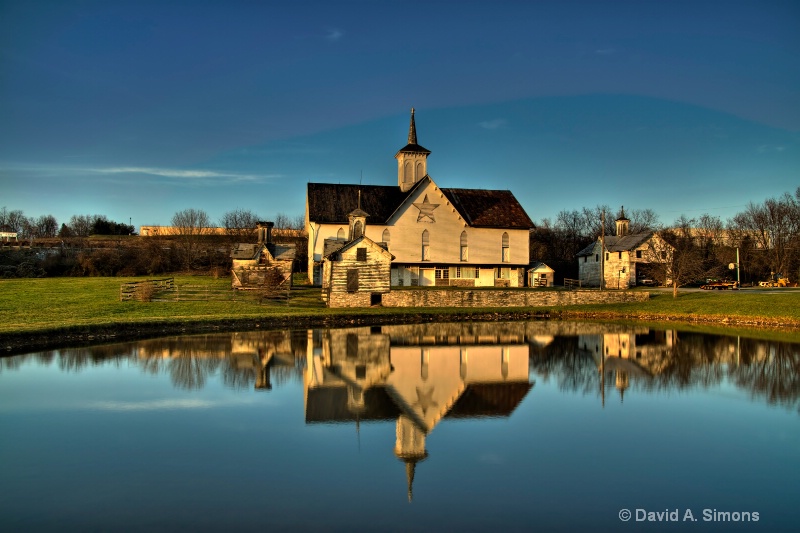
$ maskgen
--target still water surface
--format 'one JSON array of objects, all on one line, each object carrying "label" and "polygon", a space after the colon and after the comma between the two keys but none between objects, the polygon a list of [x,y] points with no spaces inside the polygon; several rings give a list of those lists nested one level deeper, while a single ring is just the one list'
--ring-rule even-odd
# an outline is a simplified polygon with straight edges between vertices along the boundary
[{"label": "still water surface", "polygon": [[540,322],[440,324],[316,330],[248,332],[178,337],[30,354],[0,359],[0,529],[11,531],[495,531],[796,531],[800,526],[800,344],[612,325]]}]

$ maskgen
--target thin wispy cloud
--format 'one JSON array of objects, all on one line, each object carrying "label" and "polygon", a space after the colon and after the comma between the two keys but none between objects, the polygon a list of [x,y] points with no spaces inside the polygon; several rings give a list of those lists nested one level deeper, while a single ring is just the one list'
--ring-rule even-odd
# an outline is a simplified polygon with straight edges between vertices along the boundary
[{"label": "thin wispy cloud", "polygon": [[218,403],[206,400],[196,399],[158,399],[160,400],[138,401],[114,401],[94,402],[87,405],[86,407],[93,410],[112,411],[148,411],[184,409],[206,409],[218,406]]},{"label": "thin wispy cloud", "polygon": [[479,126],[485,129],[491,130],[495,130],[507,126],[507,120],[500,118],[481,122],[480,121]]},{"label": "thin wispy cloud", "polygon": [[338,42],[344,35],[344,33],[341,29],[333,28],[328,30],[325,36],[326,40],[333,42]]},{"label": "thin wispy cloud", "polygon": [[255,182],[270,179],[280,178],[281,176],[277,174],[267,175],[249,174],[191,169],[178,169],[143,167],[105,167],[103,168],[91,168],[82,170],[102,174],[138,174],[170,178],[185,180],[223,180],[226,182]]},{"label": "thin wispy cloud", "polygon": [[[63,402],[56,404],[48,402],[32,406],[31,410],[84,410],[118,412],[134,412],[155,411],[211,409],[213,408],[253,404],[255,400],[248,398],[212,400],[207,400],[196,398],[164,398],[138,401],[116,401],[70,402]],[[11,412],[16,409],[12,406],[0,406],[0,412]]]},{"label": "thin wispy cloud", "polygon": [[762,153],[783,152],[785,149],[785,147],[780,145],[760,145],[757,149],[758,153]]}]

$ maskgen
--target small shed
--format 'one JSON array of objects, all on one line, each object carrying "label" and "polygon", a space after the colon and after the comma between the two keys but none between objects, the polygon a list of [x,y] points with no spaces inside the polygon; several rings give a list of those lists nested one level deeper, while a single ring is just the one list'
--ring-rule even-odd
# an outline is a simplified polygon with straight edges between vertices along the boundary
[{"label": "small shed", "polygon": [[232,289],[265,289],[288,288],[292,283],[293,266],[296,253],[296,248],[294,244],[277,244],[272,242],[271,233],[273,222],[267,222],[258,224],[258,243],[236,243],[231,250],[232,266]]},{"label": "small shed", "polygon": [[552,287],[554,280],[554,270],[543,262],[535,262],[527,272],[528,274],[528,287]]},{"label": "small shed", "polygon": [[391,262],[395,257],[385,248],[385,243],[377,243],[363,234],[358,237],[337,247],[323,258],[322,273],[322,295],[328,307],[365,307],[381,304],[381,295],[390,292]]}]

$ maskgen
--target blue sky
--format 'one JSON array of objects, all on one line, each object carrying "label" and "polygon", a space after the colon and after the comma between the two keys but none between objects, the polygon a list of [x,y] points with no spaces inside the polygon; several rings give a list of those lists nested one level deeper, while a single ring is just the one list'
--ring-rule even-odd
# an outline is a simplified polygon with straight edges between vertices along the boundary
[{"label": "blue sky", "polygon": [[20,1],[0,1],[0,205],[33,216],[52,214],[62,223],[74,214],[102,214],[135,224],[167,224],[176,211],[191,207],[205,210],[214,219],[235,208],[251,209],[267,220],[279,212],[294,216],[303,212],[306,182],[396,184],[395,152],[406,143],[409,107],[416,107],[419,142],[431,151],[428,171],[440,186],[511,189],[536,222],[561,210],[601,204],[654,209],[664,222],[705,212],[727,219],[747,204],[800,187],[800,5],[796,1],[664,2],[405,2]]}]

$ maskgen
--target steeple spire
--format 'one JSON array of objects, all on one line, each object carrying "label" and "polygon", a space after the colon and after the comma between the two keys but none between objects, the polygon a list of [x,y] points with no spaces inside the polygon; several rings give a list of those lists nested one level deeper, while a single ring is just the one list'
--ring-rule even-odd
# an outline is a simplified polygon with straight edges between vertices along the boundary
[{"label": "steeple spire", "polygon": [[415,109],[411,107],[411,112],[408,139],[408,144],[399,150],[395,156],[398,162],[398,184],[402,192],[406,192],[427,175],[427,156],[431,153],[427,149],[417,144],[417,139],[415,121]]},{"label": "steeple spire", "polygon": [[417,145],[417,138],[416,134],[415,121],[414,116],[415,110],[412,106],[411,112],[409,132],[408,139],[408,144]]}]

